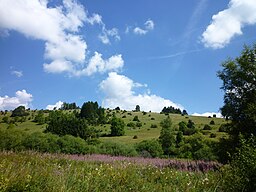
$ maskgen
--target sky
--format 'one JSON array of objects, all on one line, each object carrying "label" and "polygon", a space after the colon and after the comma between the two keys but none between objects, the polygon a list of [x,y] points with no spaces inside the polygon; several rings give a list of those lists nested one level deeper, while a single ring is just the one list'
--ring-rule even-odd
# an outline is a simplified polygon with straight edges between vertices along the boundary
[{"label": "sky", "polygon": [[33,109],[48,109],[59,108],[63,102],[75,102],[79,106],[88,101],[96,101],[105,108],[114,108],[119,107],[126,110],[134,110],[136,105],[140,105],[141,110],[159,112],[166,106],[171,106],[182,109],[186,109],[189,114],[208,116],[214,114],[220,115],[219,110],[223,105],[223,92],[220,88],[223,84],[216,74],[221,69],[221,64],[230,58],[235,58],[240,55],[244,45],[252,45],[256,40],[256,0],[163,0],[157,1],[149,0],[131,1],[107,0],[103,1],[99,0],[0,0],[0,110],[11,110],[21,105]]}]

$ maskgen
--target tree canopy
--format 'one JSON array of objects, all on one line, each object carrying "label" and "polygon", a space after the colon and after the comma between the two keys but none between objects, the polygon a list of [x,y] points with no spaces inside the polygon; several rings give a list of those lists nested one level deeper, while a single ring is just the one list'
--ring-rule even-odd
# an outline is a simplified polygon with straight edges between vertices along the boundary
[{"label": "tree canopy", "polygon": [[21,116],[20,117],[22,116],[26,116],[30,114],[27,112],[26,113],[25,106],[20,106],[16,108],[15,108],[12,113],[11,117]]},{"label": "tree canopy", "polygon": [[175,114],[182,114],[181,110],[179,108],[175,108],[171,106],[167,107],[164,107],[161,112],[161,113],[168,114],[168,113]]},{"label": "tree canopy", "polygon": [[240,56],[234,59],[229,59],[222,64],[223,70],[218,72],[218,76],[223,82],[222,88],[224,92],[224,105],[221,109],[222,115],[228,119],[232,120],[231,133],[233,135],[237,135],[240,133],[246,136],[250,136],[252,134],[256,135],[256,44],[251,47],[245,46]]},{"label": "tree canopy", "polygon": [[105,123],[106,119],[105,118],[105,109],[101,107],[100,108],[97,102],[95,102],[89,101],[84,103],[81,109],[80,116],[82,118],[84,118],[91,124]]}]

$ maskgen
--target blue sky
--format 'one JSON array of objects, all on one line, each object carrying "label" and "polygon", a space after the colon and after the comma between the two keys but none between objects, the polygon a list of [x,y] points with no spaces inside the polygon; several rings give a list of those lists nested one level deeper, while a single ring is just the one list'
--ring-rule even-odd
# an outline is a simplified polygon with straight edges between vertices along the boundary
[{"label": "blue sky", "polygon": [[221,63],[228,59],[239,56],[244,45],[251,45],[255,42],[256,20],[256,0],[219,0],[215,1],[207,0],[162,0],[157,2],[152,0],[128,1],[108,0],[104,1],[96,0],[81,1],[62,0],[0,0],[0,110],[9,110],[21,105],[35,109],[50,109],[56,106],[60,106],[62,102],[75,102],[80,106],[87,101],[96,101],[104,107],[114,108],[118,106],[122,109],[133,110],[138,103],[144,111],[160,111],[165,106],[172,106],[187,110],[191,114],[202,114],[206,115],[219,112],[219,108],[223,105],[223,93],[220,89],[222,82],[216,77],[216,72],[221,69]]}]

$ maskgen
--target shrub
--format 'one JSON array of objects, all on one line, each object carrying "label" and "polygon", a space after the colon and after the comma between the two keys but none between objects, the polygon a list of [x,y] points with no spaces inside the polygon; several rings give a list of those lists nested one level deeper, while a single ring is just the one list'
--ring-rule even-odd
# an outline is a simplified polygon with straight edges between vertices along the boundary
[{"label": "shrub", "polygon": [[8,116],[4,116],[2,119],[2,122],[5,123],[9,123],[9,117]]},{"label": "shrub", "polygon": [[123,120],[119,118],[113,117],[111,121],[111,128],[110,126],[111,131],[111,135],[114,136],[121,136],[125,134],[125,129],[124,131],[125,124]]},{"label": "shrub", "polygon": [[[147,158],[150,154],[150,157],[159,157],[163,155],[163,151],[161,145],[157,140],[153,139],[154,140],[145,140],[141,142],[136,145],[136,149],[141,156],[145,156],[145,154],[147,154],[147,156],[146,156]],[[146,153],[145,152],[146,150]]]},{"label": "shrub", "polygon": [[210,125],[206,124],[206,126],[205,124],[203,130],[212,130],[212,129]]},{"label": "shrub", "polygon": [[141,122],[137,122],[136,125],[136,127],[142,127],[142,123]]},{"label": "shrub", "polygon": [[138,139],[138,137],[139,136],[135,135],[134,134],[133,139]]},{"label": "shrub", "polygon": [[135,121],[139,122],[140,121],[137,115],[135,117],[134,115],[133,121]]},{"label": "shrub", "polygon": [[151,124],[151,128],[157,128],[158,127],[157,124]]},{"label": "shrub", "polygon": [[222,124],[219,128],[219,132],[229,132],[230,128],[230,125],[228,124]]},{"label": "shrub", "polygon": [[136,156],[137,154],[137,153],[134,147],[127,145],[119,143],[111,142],[104,142],[99,145],[99,153],[103,154],[107,154],[115,156]]},{"label": "shrub", "polygon": [[226,167],[223,172],[224,174],[224,187],[223,191],[255,191],[256,187],[256,143],[255,138],[251,137],[248,141],[241,139],[240,138],[241,146],[238,151],[233,157],[231,161],[230,166],[226,166]]},{"label": "shrub", "polygon": [[210,125],[215,125],[215,124],[214,120],[211,120],[210,123]]},{"label": "shrub", "polygon": [[127,127],[135,128],[136,127],[135,123],[131,122],[129,122],[128,124],[127,122]]}]

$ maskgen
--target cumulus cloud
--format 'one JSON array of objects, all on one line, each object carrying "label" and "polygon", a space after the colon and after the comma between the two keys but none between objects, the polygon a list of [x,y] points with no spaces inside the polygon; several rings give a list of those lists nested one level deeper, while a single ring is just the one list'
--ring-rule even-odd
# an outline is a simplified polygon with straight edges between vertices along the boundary
[{"label": "cumulus cloud", "polygon": [[217,49],[218,48],[222,48],[226,46],[230,42],[233,37],[243,34],[242,28],[247,25],[252,25],[256,24],[256,0],[230,0],[229,4],[227,9],[221,11],[215,15],[213,15],[211,24],[207,28],[202,35],[202,41],[205,47],[209,47]]},{"label": "cumulus cloud", "polygon": [[47,104],[46,109],[50,110],[59,109],[62,107],[63,103],[62,101],[59,101],[57,102],[53,105],[48,105]]},{"label": "cumulus cloud", "polygon": [[85,75],[89,76],[97,72],[102,73],[104,73],[108,71],[118,71],[123,68],[124,62],[122,58],[122,55],[114,55],[107,59],[103,59],[101,54],[95,51],[94,56],[91,57],[88,63],[88,65],[85,69],[78,71],[74,73],[77,76]]},{"label": "cumulus cloud", "polygon": [[32,94],[26,92],[26,90],[20,90],[22,91],[17,91],[14,97],[4,96],[5,97],[0,97],[0,110],[9,110],[17,108],[19,106],[25,106],[27,108],[31,103],[33,98]]},{"label": "cumulus cloud", "polygon": [[12,73],[10,74],[14,75],[19,78],[23,76],[23,73],[24,72],[15,70],[10,72]]},{"label": "cumulus cloud", "polygon": [[[135,27],[133,30],[134,33],[138,35],[144,35],[148,33],[150,31],[154,29],[154,22],[150,19],[148,19],[144,24],[144,29],[139,27]],[[127,27],[126,32],[128,32],[129,28],[128,29]]]},{"label": "cumulus cloud", "polygon": [[224,117],[220,114],[222,113],[217,112],[219,113],[211,112],[207,112],[203,113],[193,113],[192,116],[201,116],[210,117],[208,116],[213,117],[213,115],[217,115],[215,116],[219,118]]},{"label": "cumulus cloud", "polygon": [[109,37],[113,37],[119,40],[118,30],[115,28],[107,30],[101,16],[97,14],[89,15],[81,4],[74,0],[63,0],[62,5],[54,7],[50,7],[47,0],[2,0],[0,3],[0,29],[8,35],[8,30],[15,30],[25,35],[26,37],[45,41],[45,60],[50,61],[43,64],[45,71],[51,73],[59,73],[66,72],[71,75],[78,74],[85,74],[83,73],[78,73],[85,68],[88,60],[86,57],[88,51],[86,42],[79,33],[84,24],[87,23],[92,25],[97,24],[102,25],[103,35],[107,36],[105,41],[109,43]]},{"label": "cumulus cloud", "polygon": [[114,108],[118,106],[122,109],[130,110],[134,110],[136,105],[140,106],[141,110],[146,111],[150,111],[159,112],[166,106],[172,106],[176,108],[184,108],[180,105],[175,103],[167,99],[165,99],[159,96],[147,93],[143,94],[137,94],[134,90],[134,88],[146,87],[147,86],[135,82],[124,75],[120,75],[115,72],[111,72],[106,79],[101,82],[99,86],[100,90],[106,95],[102,103],[103,106],[107,108]]}]

